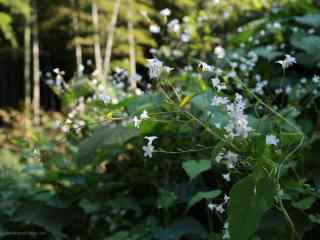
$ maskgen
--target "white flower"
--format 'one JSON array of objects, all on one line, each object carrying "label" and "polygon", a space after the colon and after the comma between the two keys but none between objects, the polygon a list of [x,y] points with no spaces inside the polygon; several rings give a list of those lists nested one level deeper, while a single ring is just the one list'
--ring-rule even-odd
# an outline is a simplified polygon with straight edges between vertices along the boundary
[{"label": "white flower", "polygon": [[208,207],[212,212],[214,210],[221,214],[224,213],[225,209],[223,208],[223,204],[218,205],[216,204],[210,203],[209,202]]},{"label": "white flower", "polygon": [[159,137],[155,136],[145,136],[147,137],[143,137],[148,141],[147,145],[152,145],[154,140],[155,140]]},{"label": "white flower", "polygon": [[176,33],[178,33],[180,31],[180,27],[181,27],[178,19],[174,19],[172,20],[168,23],[168,27],[169,31]]},{"label": "white flower", "polygon": [[231,178],[230,180],[230,173],[226,173],[228,174],[224,174],[222,175],[223,179],[227,181],[228,182],[230,182]]},{"label": "white flower", "polygon": [[220,163],[223,158],[223,153],[221,152],[216,156],[215,161],[218,163]]},{"label": "white flower", "polygon": [[234,166],[238,161],[238,154],[234,153],[230,151],[228,151],[226,155],[224,157],[227,161],[227,167],[230,169],[234,168]]},{"label": "white flower", "polygon": [[236,78],[237,77],[237,73],[234,71],[229,72],[227,75],[229,78]]},{"label": "white flower", "polygon": [[171,10],[167,8],[164,8],[166,9],[162,9],[160,12],[160,15],[166,17],[170,16],[171,14]]},{"label": "white flower", "polygon": [[136,128],[140,128],[141,120],[136,116],[134,116],[133,120],[132,120],[134,124],[134,125]]},{"label": "white flower", "polygon": [[211,105],[214,106],[216,106],[225,105],[229,103],[229,99],[226,97],[214,96],[212,99]]},{"label": "white flower", "polygon": [[230,198],[229,196],[225,194],[224,197],[224,204],[229,203],[227,202],[231,199]]},{"label": "white flower", "polygon": [[210,202],[208,205],[208,207],[212,212],[213,210],[214,209],[216,205]]},{"label": "white flower", "polygon": [[288,94],[290,94],[292,91],[292,87],[290,86],[286,86],[285,92]]},{"label": "white flower", "polygon": [[147,111],[145,109],[140,116],[141,121],[142,120],[149,119],[150,118]]},{"label": "white flower", "polygon": [[223,209],[223,204],[219,204],[221,205],[217,205],[216,204],[215,209],[218,213],[223,214],[225,211],[224,207]]},{"label": "white flower", "polygon": [[144,157],[148,157],[151,158],[152,156],[153,151],[154,153],[154,146],[152,144],[155,139],[157,139],[157,137],[155,136],[148,136],[144,138],[148,140],[148,141],[147,145],[142,147],[142,148],[144,152]]},{"label": "white flower", "polygon": [[107,104],[111,102],[111,97],[104,93],[100,93],[98,96],[99,99],[105,104]]},{"label": "white flower", "polygon": [[158,78],[163,72],[168,73],[169,73],[175,68],[173,68],[166,66],[163,65],[163,62],[155,58],[151,59],[146,60],[148,61],[148,62],[147,66],[149,70],[149,75],[150,79]]},{"label": "white flower", "polygon": [[181,41],[184,42],[189,42],[191,38],[190,34],[184,33],[182,33],[181,36]]},{"label": "white flower", "polygon": [[210,65],[208,65],[208,64],[204,62],[200,62],[199,65],[199,66],[202,71],[207,71],[209,72],[212,71],[210,72],[214,71],[214,67]]},{"label": "white flower", "polygon": [[213,87],[217,89],[219,93],[221,90],[225,90],[227,88],[225,84],[221,84],[220,80],[218,79],[220,78],[213,78],[211,79]]},{"label": "white flower", "polygon": [[163,69],[164,72],[169,73],[173,70],[175,69],[167,66],[164,66]]},{"label": "white flower", "polygon": [[285,58],[284,60],[280,60],[276,62],[278,63],[283,66],[281,67],[284,69],[285,69],[293,65],[294,64],[296,64],[296,59],[293,57],[287,54],[286,53]]},{"label": "white flower", "polygon": [[313,82],[315,83],[319,83],[320,79],[320,77],[318,75],[314,75],[312,79]]},{"label": "white flower", "polygon": [[279,22],[275,22],[273,25],[273,28],[278,29],[282,28],[281,27],[281,24]]},{"label": "white flower", "polygon": [[149,76],[151,79],[158,78],[161,74],[163,70],[163,62],[162,62],[155,58],[151,59],[146,60],[148,61],[148,62],[147,66],[149,70]]},{"label": "white flower", "polygon": [[272,135],[267,135],[266,138],[266,144],[269,145],[274,145],[274,146],[278,145],[279,141],[279,140],[276,136],[271,134]]},{"label": "white flower", "polygon": [[143,146],[144,156],[145,157],[147,157],[152,158],[152,154],[154,151],[154,146],[150,145],[146,145],[148,146]]},{"label": "white flower", "polygon": [[225,57],[225,51],[223,47],[219,46],[217,46],[214,50],[214,52],[218,59],[221,59]]},{"label": "white flower", "polygon": [[150,25],[149,29],[151,33],[157,34],[160,33],[160,27],[157,25],[154,24]]},{"label": "white flower", "polygon": [[305,84],[307,81],[307,79],[305,78],[303,78],[299,81],[303,84]]}]

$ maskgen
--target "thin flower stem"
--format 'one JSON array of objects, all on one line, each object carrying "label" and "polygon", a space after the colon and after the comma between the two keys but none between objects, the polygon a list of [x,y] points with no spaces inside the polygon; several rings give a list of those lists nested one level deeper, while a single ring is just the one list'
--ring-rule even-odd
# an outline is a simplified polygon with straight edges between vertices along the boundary
[{"label": "thin flower stem", "polygon": [[168,151],[161,149],[154,151],[154,152],[158,153],[173,154],[180,154],[192,152],[197,152],[209,150],[215,148],[213,147],[202,147],[204,148],[194,149],[185,150],[177,151]]}]

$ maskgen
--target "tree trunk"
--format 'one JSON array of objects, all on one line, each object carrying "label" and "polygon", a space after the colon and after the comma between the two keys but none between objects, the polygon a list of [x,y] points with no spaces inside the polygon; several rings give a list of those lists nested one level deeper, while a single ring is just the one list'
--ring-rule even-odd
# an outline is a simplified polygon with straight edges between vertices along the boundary
[{"label": "tree trunk", "polygon": [[102,74],[102,59],[100,42],[99,31],[99,19],[98,6],[94,3],[92,3],[92,20],[94,28],[94,52],[95,58],[96,70],[98,74],[99,78],[101,78]]},{"label": "tree trunk", "polygon": [[82,74],[83,69],[82,54],[83,56],[82,51],[81,45],[79,41],[80,30],[79,15],[78,17],[79,11],[79,6],[77,0],[71,0],[71,4],[73,9],[72,14],[72,19],[73,29],[75,40],[75,51],[77,75],[79,78]]},{"label": "tree trunk", "polygon": [[34,124],[38,125],[40,122],[40,69],[39,50],[38,27],[38,22],[37,24],[38,19],[37,6],[37,0],[32,0],[32,44],[33,66],[33,118]]},{"label": "tree trunk", "polygon": [[128,32],[129,52],[129,67],[130,79],[130,83],[131,87],[133,90],[136,89],[137,84],[135,76],[136,74],[136,55],[135,46],[134,29],[134,25],[133,21],[134,21],[133,17],[134,12],[133,14],[134,8],[133,10],[134,4],[133,0],[128,0]]},{"label": "tree trunk", "polygon": [[29,127],[31,118],[31,66],[31,33],[30,16],[26,16],[25,22],[24,37],[24,71],[25,101],[24,107],[25,117],[25,128]]},{"label": "tree trunk", "polygon": [[[108,35],[107,39],[105,55],[104,64],[104,76],[106,76],[107,78],[110,69],[111,55],[112,54],[113,38],[114,33],[117,22],[118,17],[120,9],[121,0],[116,0],[115,4],[114,5],[113,13],[110,24],[108,30]],[[104,80],[105,84],[106,89],[107,88],[106,83]]]}]

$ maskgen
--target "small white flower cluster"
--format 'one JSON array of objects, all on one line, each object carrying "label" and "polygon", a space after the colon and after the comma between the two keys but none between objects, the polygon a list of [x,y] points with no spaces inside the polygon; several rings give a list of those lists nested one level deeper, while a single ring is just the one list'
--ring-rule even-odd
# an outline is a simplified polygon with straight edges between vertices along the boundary
[{"label": "small white flower cluster", "polygon": [[235,153],[231,151],[226,152],[228,153],[223,153],[225,152],[223,151],[216,156],[215,160],[218,164],[222,163],[226,165],[228,169],[233,169],[237,163],[238,161],[238,154]]},{"label": "small white flower cluster", "polygon": [[112,101],[111,97],[107,94],[106,94],[104,86],[97,80],[96,79],[92,79],[94,80],[90,83],[92,84],[92,88],[96,91],[94,95],[92,97],[87,99],[87,102],[91,102],[92,100],[96,100],[101,101],[105,104],[108,104],[112,102]]},{"label": "small white flower cluster", "polygon": [[217,213],[222,214],[225,212],[224,204],[225,206],[228,202],[230,198],[228,197],[230,196],[224,195],[224,200],[223,202],[219,204],[215,204],[211,202],[208,203],[208,207],[212,212],[214,209]]},{"label": "small white flower cluster", "polygon": [[152,79],[159,78],[160,76],[163,72],[168,73],[169,73],[174,69],[167,66],[164,66],[163,62],[157,59],[158,58],[154,58],[152,59],[148,59],[148,63],[147,66],[149,70],[149,75],[150,79]]},{"label": "small white flower cluster", "polygon": [[72,129],[74,129],[78,134],[80,133],[82,128],[85,126],[85,122],[84,121],[80,119],[76,119],[77,114],[85,111],[85,105],[84,98],[82,97],[78,99],[76,104],[72,111],[69,113],[67,119],[62,123],[59,121],[55,122],[53,128],[56,129],[60,129],[63,131],[61,132],[67,133]]},{"label": "small white flower cluster", "polygon": [[266,138],[266,144],[268,145],[272,145],[277,146],[280,140],[274,135],[270,134],[271,135],[267,135]]},{"label": "small white flower cluster", "polygon": [[211,104],[213,106],[220,106],[227,105],[229,103],[229,99],[227,97],[215,96],[214,96],[211,101],[212,101]]},{"label": "small white flower cluster", "polygon": [[68,86],[64,80],[65,71],[61,71],[59,68],[55,68],[53,71],[53,72],[55,76],[54,79],[52,73],[50,72],[47,73],[46,76],[48,78],[46,81],[47,85],[54,88],[59,91],[63,91],[68,88]]},{"label": "small white flower cluster", "polygon": [[243,98],[240,94],[236,93],[236,97],[234,102],[227,105],[226,104],[226,109],[230,119],[228,123],[225,127],[225,129],[227,133],[227,137],[234,138],[234,137],[238,137],[247,138],[252,128],[248,126],[248,119],[247,115],[244,114],[244,109],[245,111],[246,104]]},{"label": "small white flower cluster", "polygon": [[100,92],[98,95],[98,99],[100,100],[105,104],[107,104],[111,102],[111,97],[105,93],[104,92]]},{"label": "small white flower cluster", "polygon": [[153,136],[148,136],[144,138],[148,141],[147,145],[143,146],[142,148],[144,152],[144,157],[147,157],[152,158],[152,155],[154,151],[154,146],[152,145],[154,140],[155,140],[159,137]]},{"label": "small white flower cluster", "polygon": [[256,93],[262,95],[264,94],[264,86],[265,88],[268,84],[268,81],[266,80],[261,80],[261,76],[260,75],[256,75],[255,77],[256,81],[256,85],[253,90]]},{"label": "small white flower cluster", "polygon": [[132,120],[133,123],[136,128],[140,128],[140,125],[142,121],[150,118],[147,111],[145,110],[141,113],[140,118],[138,116],[134,116]]},{"label": "small white flower cluster", "polygon": [[233,78],[237,77],[237,72],[236,74],[235,70],[238,69],[246,76],[249,76],[249,72],[253,71],[258,61],[258,56],[255,52],[251,51],[250,51],[246,57],[242,56],[240,58],[239,54],[235,53],[231,56],[231,60],[233,60],[229,63],[232,69],[232,70],[228,75],[229,78]]},{"label": "small white flower cluster", "polygon": [[118,89],[123,89],[125,86],[124,82],[128,79],[129,75],[128,71],[125,69],[120,68],[116,68],[115,71],[115,72],[112,77],[113,83]]},{"label": "small white flower cluster", "polygon": [[227,88],[227,86],[223,83],[221,83],[220,79],[217,77],[211,79],[213,87],[219,92],[222,90],[228,89]]}]

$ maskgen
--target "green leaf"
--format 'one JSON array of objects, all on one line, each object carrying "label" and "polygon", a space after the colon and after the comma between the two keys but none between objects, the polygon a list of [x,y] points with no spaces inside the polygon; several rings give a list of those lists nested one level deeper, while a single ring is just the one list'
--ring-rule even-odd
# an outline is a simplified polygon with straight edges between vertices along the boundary
[{"label": "green leaf", "polygon": [[254,51],[257,55],[262,57],[268,60],[269,61],[271,61],[277,58],[278,57],[283,55],[283,52],[277,51],[274,49],[269,50],[267,47],[258,47],[260,48],[256,48]]},{"label": "green leaf", "polygon": [[174,192],[171,192],[164,189],[160,189],[160,194],[158,202],[159,206],[165,208],[169,208],[174,205],[177,199],[177,198]]},{"label": "green leaf", "polygon": [[149,94],[145,95],[131,98],[128,99],[127,104],[127,109],[130,114],[136,114],[143,111],[144,110],[150,108],[160,107],[162,102],[163,98],[161,95],[153,94]]},{"label": "green leaf", "polygon": [[184,161],[182,165],[187,174],[190,178],[192,180],[203,172],[204,172],[210,169],[211,167],[211,161],[209,160],[202,160],[198,161],[192,160],[188,160],[190,161]]},{"label": "green leaf", "polygon": [[129,232],[125,231],[120,231],[122,232],[119,232],[115,234],[110,237],[106,238],[106,240],[125,240],[129,238],[130,236],[129,237]]},{"label": "green leaf", "polygon": [[199,202],[204,199],[208,199],[207,200],[216,198],[217,197],[221,194],[221,191],[219,190],[212,190],[214,191],[204,192],[199,192],[194,196],[193,196],[188,205],[188,208],[192,208],[191,207]]},{"label": "green leaf", "polygon": [[320,214],[313,214],[309,215],[310,222],[311,220],[312,222],[320,225]]},{"label": "green leaf", "polygon": [[86,199],[82,199],[79,203],[79,206],[84,210],[86,214],[91,214],[97,212],[99,210],[99,206],[93,202]]},{"label": "green leaf", "polygon": [[228,219],[230,226],[230,232],[231,240],[249,240],[255,232],[260,222],[263,215],[272,205],[274,197],[276,193],[276,185],[275,181],[271,178],[267,177],[263,177],[257,180],[255,178],[252,174],[243,179],[233,186],[230,196],[230,200],[228,212]]},{"label": "green leaf", "polygon": [[295,47],[305,51],[306,52],[311,55],[316,53],[319,52],[320,48],[320,37],[316,36],[308,36],[299,38],[293,37],[291,40],[291,44]]},{"label": "green leaf", "polygon": [[180,240],[182,236],[195,236],[198,237],[194,239],[199,239],[206,238],[208,233],[207,232],[202,226],[200,223],[195,220],[191,218],[186,218],[188,219],[184,219],[177,222],[171,226],[165,229],[161,229],[154,233],[154,238],[158,240]]},{"label": "green leaf", "polygon": [[214,95],[212,91],[210,90],[209,90],[193,97],[191,101],[192,105],[196,108],[202,111],[203,111],[207,112],[209,107],[211,106],[211,100]]},{"label": "green leaf", "polygon": [[76,161],[81,165],[87,164],[95,158],[96,152],[99,149],[119,144],[120,145],[132,138],[139,135],[139,131],[135,128],[130,128],[118,125],[117,127],[103,126],[98,128],[94,131],[93,135],[85,140],[80,144],[80,148],[78,153],[76,157]]},{"label": "green leaf", "polygon": [[74,211],[70,211],[65,209],[61,209],[48,206],[44,203],[40,202],[27,202],[22,205],[16,212],[14,219],[16,221],[28,224],[32,224],[36,226],[41,227],[54,236],[54,239],[64,239],[63,228],[69,225],[78,217]]},{"label": "green leaf", "polygon": [[299,209],[304,210],[310,209],[316,200],[315,197],[311,196],[310,196],[308,197],[307,197],[299,201],[292,203],[293,206]]},{"label": "green leaf", "polygon": [[311,26],[316,27],[320,27],[320,14],[315,14],[311,15],[307,15],[300,17],[296,17],[295,20],[300,23]]}]

